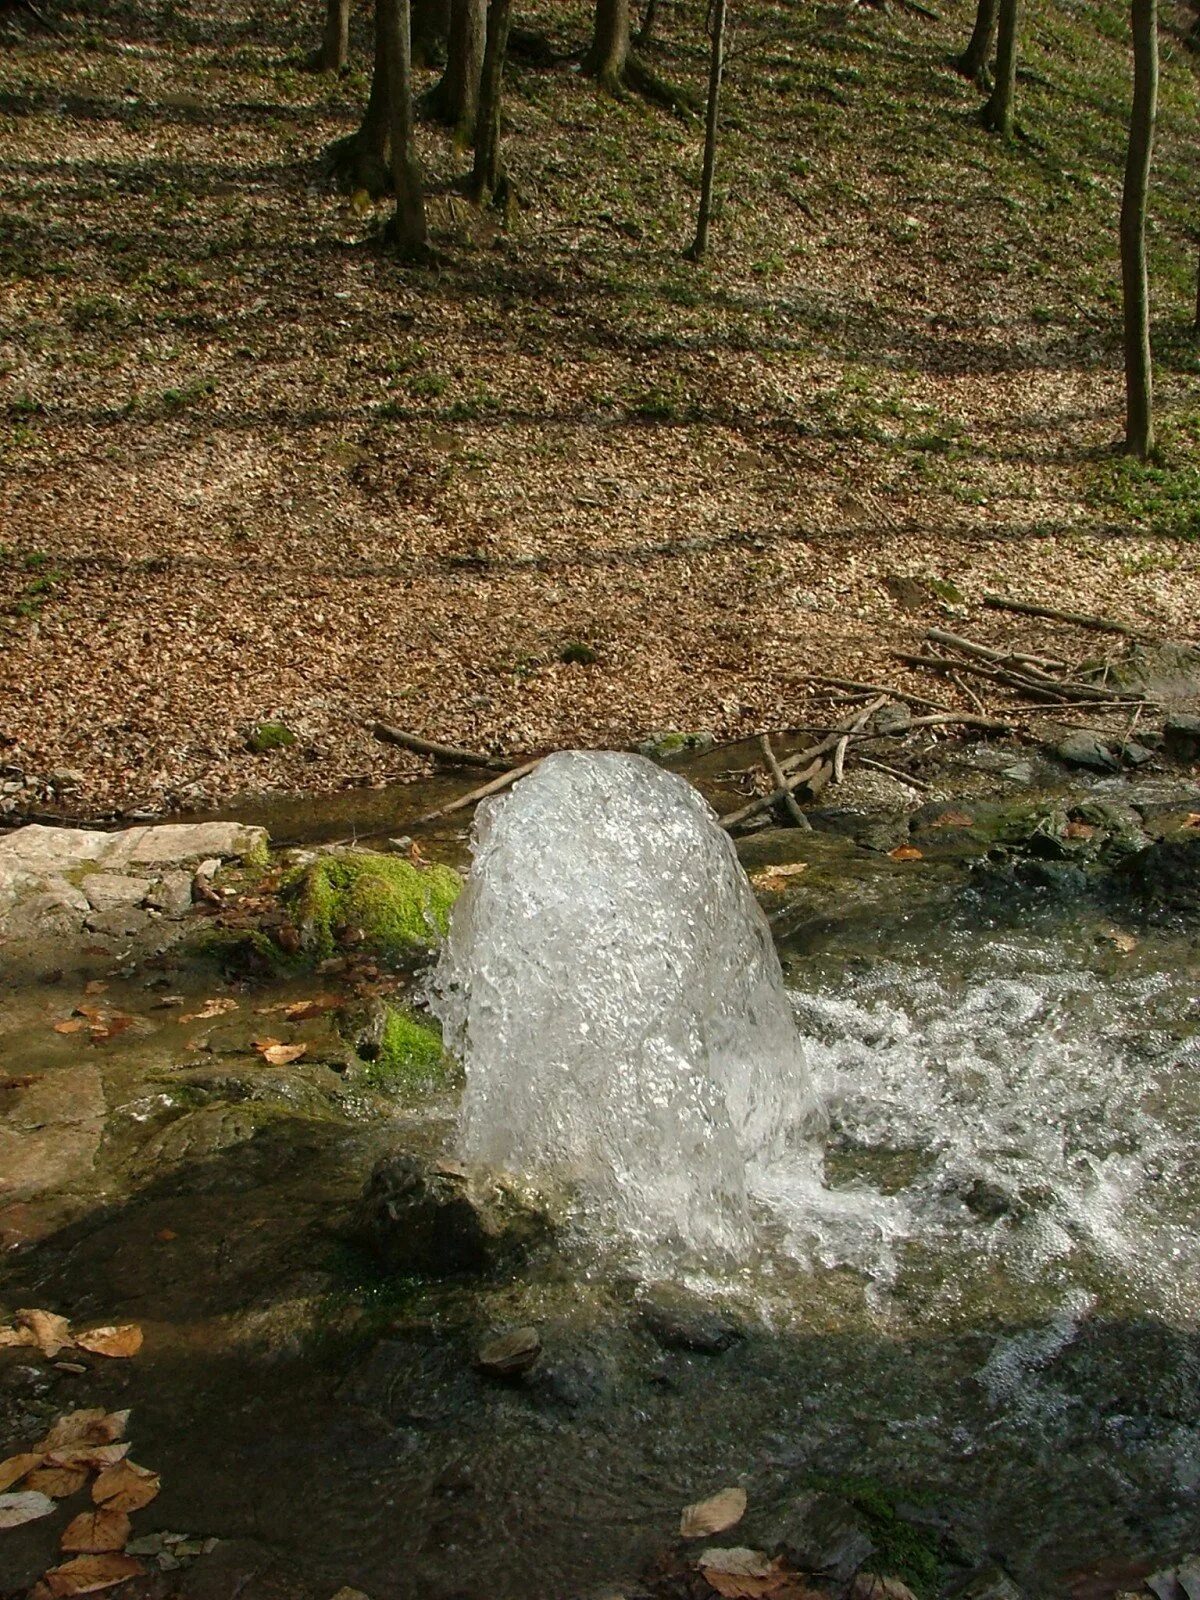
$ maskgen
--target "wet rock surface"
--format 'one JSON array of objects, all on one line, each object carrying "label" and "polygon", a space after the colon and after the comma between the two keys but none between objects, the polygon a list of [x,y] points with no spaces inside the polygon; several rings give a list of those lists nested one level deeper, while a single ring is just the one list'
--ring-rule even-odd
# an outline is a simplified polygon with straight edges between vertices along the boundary
[{"label": "wet rock surface", "polygon": [[663,1349],[715,1355],[721,1354],[743,1340],[747,1333],[746,1325],[740,1318],[679,1285],[662,1283],[649,1286],[639,1297],[637,1305],[639,1319]]}]

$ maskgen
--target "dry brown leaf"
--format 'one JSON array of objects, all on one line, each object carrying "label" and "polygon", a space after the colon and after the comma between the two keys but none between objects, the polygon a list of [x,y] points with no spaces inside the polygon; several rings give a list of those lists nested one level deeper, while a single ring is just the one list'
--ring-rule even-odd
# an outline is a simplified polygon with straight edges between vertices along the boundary
[{"label": "dry brown leaf", "polygon": [[764,892],[780,892],[787,888],[790,879],[808,871],[808,862],[795,862],[762,869],[750,875],[750,881],[755,888]]},{"label": "dry brown leaf", "polygon": [[265,1039],[254,1043],[256,1048],[268,1064],[275,1066],[286,1065],[303,1057],[307,1051],[307,1044],[288,1045],[276,1040]]},{"label": "dry brown leaf", "polygon": [[0,1347],[31,1346],[35,1345],[37,1341],[31,1330],[27,1328],[6,1327],[0,1327]]},{"label": "dry brown leaf", "polygon": [[1129,953],[1137,947],[1139,941],[1135,936],[1123,930],[1115,929],[1103,930],[1099,937],[1124,953]]},{"label": "dry brown leaf", "polygon": [[123,1550],[131,1534],[130,1518],[125,1511],[102,1506],[94,1510],[82,1512],[75,1517],[63,1532],[60,1546],[65,1552],[96,1553]]},{"label": "dry brown leaf", "polygon": [[143,1345],[143,1333],[137,1324],[127,1324],[93,1329],[77,1335],[75,1341],[78,1346],[90,1353],[115,1358],[126,1358],[135,1355]]},{"label": "dry brown leaf", "polygon": [[160,1481],[159,1475],[130,1461],[125,1461],[101,1472],[92,1484],[92,1498],[95,1503],[122,1512],[135,1511],[150,1503],[159,1493]]},{"label": "dry brown leaf", "polygon": [[100,1471],[117,1464],[126,1457],[131,1447],[127,1441],[94,1445],[76,1444],[52,1451],[47,1457],[49,1465],[80,1466]]},{"label": "dry brown leaf", "polygon": [[929,826],[936,828],[967,827],[973,826],[975,819],[971,814],[958,810],[950,809],[940,814]]},{"label": "dry brown leaf", "polygon": [[1200,812],[1195,812],[1187,814],[1181,826],[1188,829],[1200,828]]},{"label": "dry brown leaf", "polygon": [[78,1492],[87,1482],[88,1470],[85,1466],[46,1465],[31,1471],[26,1481],[26,1486],[56,1499],[66,1498]]},{"label": "dry brown leaf", "polygon": [[737,1524],[745,1513],[747,1502],[746,1492],[741,1487],[728,1487],[705,1500],[685,1507],[681,1515],[680,1532],[684,1539],[704,1538],[721,1533]]},{"label": "dry brown leaf", "polygon": [[57,1314],[33,1308],[26,1308],[15,1311],[14,1320],[18,1325],[29,1329],[42,1352],[48,1358],[53,1358],[63,1348],[73,1343],[68,1320]]},{"label": "dry brown leaf", "polygon": [[109,986],[107,982],[99,979],[94,979],[89,981],[85,985],[84,992],[85,996],[93,997],[106,992]]},{"label": "dry brown leaf", "polygon": [[102,1043],[113,1037],[118,1036],[132,1026],[134,1019],[131,1015],[115,1012],[106,1015],[92,1025],[89,1035],[92,1043]]},{"label": "dry brown leaf", "polygon": [[57,1452],[78,1447],[107,1445],[122,1438],[130,1415],[129,1410],[107,1414],[103,1408],[87,1408],[68,1413],[56,1420],[46,1437],[37,1448],[47,1452]]},{"label": "dry brown leaf", "polygon": [[1081,821],[1072,820],[1067,823],[1064,831],[1067,838],[1071,839],[1086,840],[1092,838],[1097,830],[1095,826]]},{"label": "dry brown leaf", "polygon": [[859,1572],[853,1581],[848,1600],[917,1600],[913,1591],[898,1578],[867,1572]]},{"label": "dry brown leaf", "polygon": [[44,1458],[40,1452],[27,1452],[18,1454],[0,1462],[0,1492],[7,1490],[41,1465]]},{"label": "dry brown leaf", "polygon": [[55,1511],[55,1501],[38,1491],[25,1490],[16,1493],[0,1494],[0,1530],[10,1529],[41,1518]]},{"label": "dry brown leaf", "polygon": [[889,852],[889,857],[894,860],[905,861],[923,859],[923,853],[918,847],[911,845],[901,845]]},{"label": "dry brown leaf", "polygon": [[76,1034],[83,1031],[89,1027],[88,1018],[81,1016],[75,1016],[53,1024],[55,1032],[64,1035]]},{"label": "dry brown leaf", "polygon": [[168,1227],[165,1227],[157,1231],[155,1238],[162,1242],[170,1242],[174,1240],[178,1237],[176,1231]]},{"label": "dry brown leaf", "polygon": [[206,1001],[198,1011],[181,1014],[175,1021],[181,1024],[199,1020],[208,1020],[227,1013],[238,1008],[238,1000],[229,998],[212,998]]},{"label": "dry brown leaf", "polygon": [[93,1593],[123,1582],[144,1572],[144,1566],[134,1558],[115,1552],[104,1554],[82,1555],[47,1571],[43,1579],[48,1593],[55,1600],[63,1600],[67,1597]]}]

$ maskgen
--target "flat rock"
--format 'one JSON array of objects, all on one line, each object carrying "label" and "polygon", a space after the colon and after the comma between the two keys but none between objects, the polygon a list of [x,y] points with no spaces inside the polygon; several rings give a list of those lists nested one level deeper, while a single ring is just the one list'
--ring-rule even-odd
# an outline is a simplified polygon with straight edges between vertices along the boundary
[{"label": "flat rock", "polygon": [[1108,746],[1094,734],[1081,732],[1071,734],[1060,740],[1053,747],[1053,754],[1061,761],[1069,765],[1089,770],[1111,772],[1119,770],[1121,762]]},{"label": "flat rock", "polygon": [[707,1354],[720,1354],[745,1337],[745,1326],[739,1319],[688,1290],[673,1284],[651,1285],[639,1299],[640,1319],[661,1347]]},{"label": "flat rock", "polygon": [[957,1579],[947,1588],[941,1592],[942,1600],[1023,1600],[1022,1593],[1002,1569],[997,1565],[991,1564],[979,1568]]},{"label": "flat rock", "polygon": [[874,1543],[855,1507],[835,1494],[814,1492],[798,1496],[774,1518],[768,1530],[770,1549],[784,1552],[803,1570],[830,1576],[838,1583],[847,1583],[875,1551]]},{"label": "flat rock", "polygon": [[5,1119],[9,1127],[19,1130],[97,1122],[105,1116],[106,1104],[99,1069],[90,1065],[54,1068],[45,1073],[21,1093],[14,1108]]},{"label": "flat rock", "polygon": [[540,1335],[534,1327],[522,1327],[514,1330],[491,1336],[482,1342],[477,1352],[476,1363],[480,1370],[492,1376],[511,1379],[528,1371],[536,1363],[542,1348]]},{"label": "flat rock", "polygon": [[0,1201],[32,1198],[45,1192],[72,1187],[91,1173],[100,1144],[102,1125],[99,1121],[22,1130],[0,1127]]},{"label": "flat rock", "polygon": [[1163,729],[1163,749],[1166,754],[1177,760],[1190,763],[1200,761],[1200,715],[1176,714],[1166,718]]},{"label": "flat rock", "polygon": [[108,872],[98,872],[87,875],[82,881],[83,892],[93,910],[100,912],[122,908],[139,907],[153,888],[152,880]]}]

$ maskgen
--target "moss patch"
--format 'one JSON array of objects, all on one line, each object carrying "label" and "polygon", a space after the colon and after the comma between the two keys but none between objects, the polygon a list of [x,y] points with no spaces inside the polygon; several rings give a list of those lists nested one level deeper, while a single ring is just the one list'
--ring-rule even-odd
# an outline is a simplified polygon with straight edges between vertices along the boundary
[{"label": "moss patch", "polygon": [[291,747],[296,743],[296,734],[284,724],[277,722],[264,722],[253,730],[247,740],[247,747],[254,754],[264,754]]},{"label": "moss patch", "polygon": [[378,1056],[369,1064],[365,1075],[370,1083],[388,1093],[412,1095],[442,1086],[448,1078],[448,1064],[440,1035],[432,1026],[424,1024],[407,1011],[389,1008],[380,1031]]},{"label": "moss patch", "polygon": [[451,868],[441,865],[418,868],[406,859],[364,852],[323,858],[308,868],[301,879],[297,898],[299,919],[306,947],[319,957],[331,956],[343,930],[360,930],[365,943],[385,959],[399,960],[428,949],[446,934],[450,911],[462,887],[462,878]]}]

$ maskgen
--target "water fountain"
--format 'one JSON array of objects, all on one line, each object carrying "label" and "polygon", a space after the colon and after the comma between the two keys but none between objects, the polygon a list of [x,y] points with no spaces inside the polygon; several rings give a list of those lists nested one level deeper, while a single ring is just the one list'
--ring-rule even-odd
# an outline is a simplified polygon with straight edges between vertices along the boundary
[{"label": "water fountain", "polygon": [[575,1186],[590,1221],[643,1247],[672,1246],[712,1256],[744,1252],[750,1242],[750,1175],[801,1145],[822,1119],[769,930],[730,842],[702,797],[684,780],[635,755],[570,752],[551,756],[476,822],[473,869],[433,980],[433,1005],[467,1068],[459,1144],[464,1159]]}]

